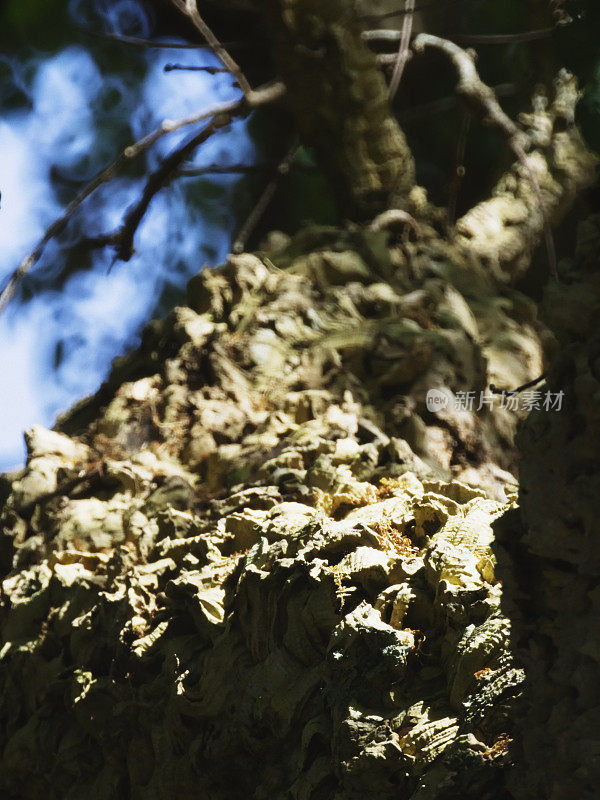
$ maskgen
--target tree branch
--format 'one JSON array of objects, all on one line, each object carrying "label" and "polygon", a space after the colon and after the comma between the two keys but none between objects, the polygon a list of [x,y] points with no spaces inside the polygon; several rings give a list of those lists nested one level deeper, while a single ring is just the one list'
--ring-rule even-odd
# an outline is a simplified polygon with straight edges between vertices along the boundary
[{"label": "tree branch", "polygon": [[456,69],[458,76],[457,91],[470,110],[475,112],[485,123],[498,130],[504,138],[526,172],[535,196],[542,219],[544,237],[547,251],[550,273],[557,279],[556,257],[554,243],[539,183],[526,154],[530,146],[529,137],[505,113],[500,106],[492,89],[481,80],[475,67],[474,56],[469,52],[465,51],[452,42],[427,34],[419,34],[412,45],[416,52],[421,52],[427,47],[434,47],[442,51],[449,57]]},{"label": "tree branch", "polygon": [[[485,45],[501,45],[534,41],[550,38],[554,30],[554,27],[507,34],[465,34],[461,33],[451,34],[453,41],[468,45],[478,44]],[[396,29],[371,29],[363,31],[362,38],[368,42],[374,41],[399,43],[402,37],[402,32]],[[405,15],[409,15],[408,6]]]},{"label": "tree branch", "polygon": [[453,36],[453,40],[466,45],[501,45],[535,41],[551,38],[555,28],[553,27],[546,28],[521,32],[510,34],[468,34],[458,33]]},{"label": "tree branch", "polygon": [[182,167],[179,171],[179,176],[189,178],[200,177],[207,174],[229,174],[240,173],[244,174],[261,173],[272,170],[276,166],[276,162],[269,162],[256,165],[237,163],[239,164],[223,165],[214,163],[201,167]]},{"label": "tree branch", "polygon": [[133,244],[135,234],[154,196],[177,176],[180,166],[194,151],[198,146],[204,142],[220,128],[231,123],[233,113],[217,115],[200,131],[174,150],[149,177],[146,183],[140,200],[127,211],[122,224],[117,231],[96,237],[84,239],[85,244],[92,247],[102,247],[110,245],[116,248],[116,258],[128,262],[135,252]]},{"label": "tree branch", "polygon": [[223,67],[201,66],[189,65],[185,65],[174,63],[169,63],[164,66],[163,70],[164,72],[179,71],[197,71],[206,72],[209,74],[213,74],[229,72],[227,68]]},{"label": "tree branch", "polygon": [[[111,40],[115,42],[145,49],[170,49],[197,50],[205,48],[206,44],[192,43],[162,42],[143,38],[102,31],[95,31],[82,25],[79,29],[84,33],[96,37]],[[257,46],[251,42],[241,42],[236,41],[223,43],[221,44],[228,49],[242,47],[252,47]]]},{"label": "tree branch", "polygon": [[413,43],[413,48],[417,53],[421,53],[428,47],[436,48],[446,54],[454,65],[458,75],[457,92],[472,112],[487,124],[497,129],[512,147],[519,146],[522,150],[530,145],[527,137],[501,108],[492,89],[481,80],[477,72],[472,54],[450,41],[439,37],[427,34],[418,34]]},{"label": "tree branch", "polygon": [[283,96],[285,92],[283,84],[276,82],[263,86],[240,99],[217,104],[190,116],[176,121],[166,120],[156,129],[128,147],[109,165],[96,176],[67,206],[63,214],[50,225],[34,249],[21,263],[8,278],[0,294],[0,315],[13,297],[20,282],[33,268],[41,256],[48,242],[63,231],[69,220],[82,203],[100,186],[113,178],[120,168],[146,150],[165,134],[178,130],[186,126],[200,122],[210,117],[236,113],[242,114],[249,110],[275,101]]},{"label": "tree branch", "polygon": [[218,58],[234,77],[244,95],[247,96],[253,89],[237,63],[231,56],[223,46],[199,13],[197,9],[196,0],[170,0],[178,10],[189,18]]},{"label": "tree branch", "polygon": [[397,58],[389,85],[389,94],[390,102],[392,101],[396,93],[400,83],[404,69],[410,54],[409,47],[413,23],[415,0],[405,0],[405,14],[403,22]]},{"label": "tree branch", "polygon": [[405,205],[414,183],[414,167],[413,158],[403,133],[390,111],[387,87],[375,56],[363,40],[353,0],[302,0],[289,4],[284,0],[261,0],[271,32],[278,71],[288,88],[291,107],[304,141],[313,148],[323,169],[330,178],[339,200],[342,212],[355,219],[370,218],[389,207]]},{"label": "tree branch", "polygon": [[232,248],[234,253],[241,253],[254,229],[267,209],[275,194],[281,177],[285,175],[289,172],[292,162],[300,146],[296,143],[291,147],[278,165],[272,178],[263,191],[258,201],[245,222],[237,236]]},{"label": "tree branch", "polygon": [[[533,251],[545,233],[546,227],[559,221],[582,190],[594,182],[599,160],[587,147],[574,124],[574,111],[578,96],[575,78],[563,69],[556,80],[555,99],[549,109],[544,96],[534,97],[534,111],[521,116],[522,122],[528,128],[530,139],[535,149],[527,156],[528,169],[523,169],[521,159],[499,180],[489,199],[480,203],[464,215],[456,224],[456,242],[479,258],[489,263],[497,279],[505,283],[513,282],[528,268]],[[540,193],[533,189],[529,170],[533,173]]]}]

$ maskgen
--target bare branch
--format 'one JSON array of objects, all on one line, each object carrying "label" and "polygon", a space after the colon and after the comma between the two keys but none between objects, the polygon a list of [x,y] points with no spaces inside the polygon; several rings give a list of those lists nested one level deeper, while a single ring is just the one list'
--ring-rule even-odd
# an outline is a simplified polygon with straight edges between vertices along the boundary
[{"label": "bare branch", "polygon": [[515,395],[525,390],[530,388],[547,379],[547,374],[543,373],[542,375],[521,385],[513,390],[509,390],[498,388],[492,382],[490,385],[490,393],[511,396]]},{"label": "bare branch", "polygon": [[407,211],[399,209],[389,209],[374,218],[369,227],[373,231],[379,231],[401,226],[410,226],[419,240],[422,236],[422,232],[417,222]]},{"label": "bare branch", "polygon": [[[244,174],[261,173],[275,170],[278,165],[276,161],[271,161],[256,165],[236,164],[228,165],[212,164],[202,167],[184,167],[179,170],[179,176],[186,178],[200,177],[206,174],[227,174],[240,173]],[[316,165],[308,164],[297,164],[290,164],[290,171],[292,169],[306,173],[318,173],[319,169]]]},{"label": "bare branch", "polygon": [[[97,31],[83,26],[78,29],[84,33],[96,37],[111,40],[115,42],[145,49],[171,49],[194,50],[204,49],[207,45],[196,43],[192,44],[188,43],[164,42],[102,31]],[[257,47],[258,43],[233,41],[231,42],[222,43],[227,49],[243,47]]]},{"label": "bare branch", "polygon": [[466,34],[458,33],[453,35],[453,39],[458,42],[467,45],[479,44],[480,45],[501,45],[542,40],[552,37],[554,29],[553,27],[546,28],[521,32],[510,34]]},{"label": "bare branch", "polygon": [[[547,28],[527,31],[510,34],[466,34],[460,33],[452,34],[452,41],[468,45],[478,44],[485,45],[501,45],[534,41],[550,38],[554,30],[553,26]],[[403,33],[396,29],[372,29],[363,31],[362,37],[364,41],[394,42],[400,42]],[[406,16],[415,11],[410,12],[407,5]]]},{"label": "bare branch", "polygon": [[243,174],[260,173],[271,170],[276,166],[274,162],[254,165],[240,164],[223,165],[214,163],[201,167],[184,167],[179,170],[179,176],[189,178],[200,177],[207,174],[230,174],[239,173]]},{"label": "bare branch", "polygon": [[[548,107],[546,96],[539,94],[533,98],[533,112],[521,115],[522,123],[527,129],[534,148],[527,156],[517,157],[516,163],[501,178],[489,198],[479,203],[458,220],[455,227],[455,240],[457,244],[488,263],[496,278],[503,283],[514,282],[529,266],[534,248],[550,229],[550,223],[555,224],[563,217],[581,191],[595,181],[599,159],[588,149],[574,123],[574,111],[578,96],[576,81],[567,71],[561,70],[557,79],[555,101]],[[534,178],[537,192],[531,179],[532,173]]]},{"label": "bare branch", "polygon": [[457,92],[469,108],[487,124],[497,129],[508,140],[511,145],[520,145],[522,149],[528,147],[528,138],[501,108],[492,89],[481,80],[477,72],[473,56],[449,40],[427,34],[418,34],[413,43],[413,48],[417,53],[421,53],[428,47],[433,47],[443,52],[449,57],[456,69],[458,75]]},{"label": "bare branch", "polygon": [[288,151],[286,155],[278,165],[274,175],[264,190],[261,196],[242,227],[232,247],[234,253],[241,253],[244,249],[249,238],[260,219],[263,215],[274,196],[278,186],[281,177],[289,172],[290,167],[298,149],[299,145],[295,143]]},{"label": "bare branch", "polygon": [[248,95],[253,89],[237,63],[226,50],[198,12],[196,0],[171,0],[173,4],[178,10],[189,18],[218,58],[234,77],[244,95]]},{"label": "bare branch", "polygon": [[127,262],[135,252],[133,242],[135,234],[154,196],[177,176],[180,166],[193,152],[197,147],[208,139],[217,130],[231,123],[233,117],[233,113],[216,115],[203,129],[174,150],[149,177],[146,183],[140,200],[127,211],[122,224],[118,230],[111,233],[84,240],[85,244],[92,247],[101,247],[110,245],[116,247],[116,258]]},{"label": "bare branch", "polygon": [[228,73],[228,69],[224,67],[201,66],[189,65],[185,65],[173,63],[169,63],[164,66],[163,70],[164,72],[179,71],[196,71],[205,72],[209,74]]},{"label": "bare branch", "polygon": [[285,87],[279,81],[261,87],[253,91],[246,97],[217,104],[190,116],[176,121],[166,120],[156,129],[128,147],[108,166],[97,175],[67,206],[63,214],[51,224],[32,252],[27,256],[8,278],[0,294],[0,315],[13,297],[20,282],[30,271],[40,258],[47,243],[62,232],[71,217],[79,207],[98,187],[112,179],[121,167],[145,151],[164,135],[208,118],[226,114],[241,113],[246,109],[252,109],[275,101],[285,94]]},{"label": "bare branch", "polygon": [[[368,21],[382,20],[405,15],[407,12],[405,7],[399,7],[396,9],[383,12],[369,13],[361,14],[359,18],[361,20],[370,20]],[[420,11],[432,8],[438,9],[441,4],[440,0],[431,0],[431,2],[423,2],[416,6],[414,10],[420,12]],[[469,0],[450,0],[456,5],[464,4],[465,2],[469,2]]]},{"label": "bare branch", "polygon": [[525,151],[530,147],[529,138],[505,113],[500,106],[492,89],[481,80],[476,70],[473,55],[447,40],[427,34],[419,34],[412,45],[416,52],[421,52],[427,47],[434,47],[445,53],[453,63],[458,74],[457,91],[469,109],[473,111],[487,124],[497,129],[506,140],[526,172],[536,197],[543,222],[543,230],[550,270],[553,277],[557,278],[556,257],[554,243],[539,184]]},{"label": "bare branch", "polygon": [[[458,99],[454,94],[431,102],[421,104],[413,108],[399,109],[397,116],[400,122],[404,123],[427,116],[437,114],[455,108],[458,104]],[[497,85],[492,87],[496,96],[503,96],[514,95],[517,91],[517,87],[513,84],[506,83]]]},{"label": "bare branch", "polygon": [[197,50],[205,46],[198,44],[180,43],[160,42],[147,39],[102,31],[96,31],[81,25],[79,29],[84,33],[97,38],[101,38],[145,49],[157,48],[158,49],[174,49]]},{"label": "bare branch", "polygon": [[397,58],[389,85],[389,100],[393,100],[400,83],[405,66],[409,57],[409,47],[412,30],[414,12],[415,4],[415,0],[405,0],[405,15],[403,21],[399,48]]},{"label": "bare branch", "polygon": [[394,29],[370,29],[362,32],[361,36],[363,40],[368,42],[373,41],[391,42],[395,43],[400,41],[401,37],[401,31]]}]

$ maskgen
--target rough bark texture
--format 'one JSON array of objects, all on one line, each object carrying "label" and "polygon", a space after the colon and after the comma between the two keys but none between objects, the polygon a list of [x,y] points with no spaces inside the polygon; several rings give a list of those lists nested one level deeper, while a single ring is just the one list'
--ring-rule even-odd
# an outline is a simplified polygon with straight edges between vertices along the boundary
[{"label": "rough bark texture", "polygon": [[[463,294],[438,275],[438,264],[409,242],[387,249],[382,232],[309,230],[289,243],[277,236],[261,258],[245,255],[190,282],[189,305],[149,329],[142,348],[119,364],[101,397],[62,420],[62,430],[80,428],[77,439],[35,429],[28,435],[29,460],[23,473],[7,479],[3,518],[3,590],[0,712],[3,732],[0,786],[7,797],[237,797],[384,798],[507,797],[506,772],[514,706],[524,675],[511,654],[509,620],[500,612],[501,586],[495,575],[491,523],[514,502],[502,489],[510,477],[493,465],[500,430],[504,452],[516,419],[510,412],[426,412],[423,389],[443,377],[457,390],[499,374],[511,385],[538,372],[541,353],[536,326],[526,322],[531,307],[519,293],[508,291],[472,271]],[[486,345],[485,331],[503,330],[505,350]],[[503,500],[449,480],[453,475],[487,487]],[[93,422],[81,431],[81,419],[95,407]]]},{"label": "rough bark texture", "polygon": [[[544,93],[533,98],[533,112],[521,115],[521,123],[526,126],[531,149],[527,156],[529,171],[520,163],[502,177],[494,189],[489,200],[479,203],[458,221],[456,227],[457,241],[483,261],[499,280],[512,283],[524,274],[530,264],[533,251],[540,241],[545,219],[554,225],[559,222],[581,191],[593,181],[598,163],[596,156],[589,151],[574,123],[575,107],[578,97],[578,92],[575,78],[565,70],[561,70],[554,84],[554,96],[551,103]],[[534,189],[529,170],[537,182],[542,197]]]},{"label": "rough bark texture", "polygon": [[600,596],[598,586],[600,571],[600,543],[598,537],[598,499],[600,495],[600,475],[597,464],[600,441],[600,276],[597,265],[600,246],[600,220],[595,216],[580,225],[577,250],[572,261],[562,263],[560,286],[549,286],[544,299],[544,317],[562,344],[549,378],[554,390],[564,392],[565,401],[561,414],[532,412],[517,440],[522,456],[519,499],[520,517],[514,512],[502,523],[500,540],[511,558],[503,562],[502,575],[505,586],[505,610],[513,620],[514,646],[527,671],[526,702],[518,723],[518,769],[513,782],[514,797],[591,798],[598,797],[600,730]]},{"label": "rough bark texture", "polygon": [[373,54],[362,40],[353,0],[334,0],[324,3],[319,0],[259,0],[271,27],[277,69],[288,88],[291,106],[305,141],[314,147],[323,168],[331,176],[343,210],[352,218],[373,216],[388,207],[405,207],[408,203],[408,195],[414,184],[413,159],[402,131],[390,111],[385,81]]},{"label": "rough bark texture", "polygon": [[[8,480],[2,519],[5,569],[0,681],[1,789],[6,797],[309,798],[427,798],[503,798],[512,705],[524,676],[508,650],[510,624],[500,612],[501,585],[495,579],[491,522],[515,501],[501,488],[510,477],[492,464],[500,429],[508,437],[516,419],[509,412],[428,414],[419,396],[431,381],[460,372],[465,386],[486,382],[485,339],[468,301],[475,303],[484,331],[491,318],[538,371],[541,348],[524,299],[514,292],[495,305],[497,287],[483,280],[464,297],[423,260],[411,264],[420,276],[406,292],[406,245],[387,250],[384,233],[320,231],[306,233],[267,256],[244,255],[190,282],[189,305],[149,330],[143,347],[118,367],[108,403],[76,439],[35,428],[28,436],[28,467]],[[524,377],[518,359],[494,362],[511,383]],[[503,499],[451,480],[453,475],[484,484]],[[64,430],[74,426],[82,408],[61,423]],[[509,316],[517,311],[519,332]]]},{"label": "rough bark texture", "polygon": [[[554,107],[538,105],[527,121],[544,214],[518,164],[504,177],[493,198],[470,212],[448,236],[441,235],[422,191],[412,186],[411,162],[402,135],[385,109],[383,84],[343,2],[278,4],[270,7],[280,66],[304,131],[346,186],[354,205],[367,215],[409,195],[416,240],[401,230],[309,228],[292,239],[273,233],[263,251],[231,258],[228,264],[191,280],[187,304],[148,328],[140,349],[116,365],[108,385],[61,420],[57,432],[29,431],[27,466],[1,482],[0,790],[6,798],[168,798],[427,799],[592,796],[596,759],[598,552],[594,536],[597,479],[589,476],[598,443],[598,286],[591,222],[582,228],[578,253],[559,286],[548,291],[548,328],[537,319],[534,303],[510,286],[527,266],[546,217],[556,221],[592,176],[594,163],[573,126],[569,77],[562,74]],[[461,391],[478,393],[491,383],[512,387],[538,376],[561,347],[552,367],[552,388],[565,391],[565,412],[532,414],[522,433],[521,511],[515,510],[516,413],[502,407],[427,409],[426,392],[437,387],[450,401]]]}]

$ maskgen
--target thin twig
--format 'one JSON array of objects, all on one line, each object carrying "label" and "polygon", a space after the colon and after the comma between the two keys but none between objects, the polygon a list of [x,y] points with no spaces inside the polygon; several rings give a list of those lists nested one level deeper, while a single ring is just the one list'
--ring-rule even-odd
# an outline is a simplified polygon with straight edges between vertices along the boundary
[{"label": "thin twig", "polygon": [[[400,122],[404,123],[443,112],[455,108],[459,103],[458,98],[454,95],[430,102],[421,104],[412,108],[403,109],[399,110],[397,115]],[[513,84],[507,84],[494,85],[493,92],[498,96],[514,95],[517,91],[517,87]]]},{"label": "thin twig", "polygon": [[0,315],[4,311],[12,298],[20,281],[27,275],[40,258],[47,243],[62,231],[73,214],[86,198],[90,195],[101,185],[112,179],[120,168],[151,146],[162,136],[185,126],[199,122],[208,117],[218,113],[224,113],[234,110],[240,100],[219,104],[185,119],[174,122],[166,120],[156,129],[128,147],[107,167],[98,174],[67,206],[63,214],[50,225],[34,249],[8,278],[0,294]]},{"label": "thin twig", "polygon": [[451,41],[427,34],[420,34],[414,39],[413,47],[416,52],[421,52],[427,47],[434,47],[445,53],[453,63],[458,75],[457,91],[471,111],[475,112],[484,122],[497,129],[507,141],[511,149],[526,172],[536,198],[543,221],[544,236],[550,271],[553,277],[557,279],[556,254],[551,229],[544,205],[540,187],[526,154],[529,141],[526,133],[519,128],[501,108],[492,89],[484,83],[478,75],[472,55]]},{"label": "thin twig", "polygon": [[163,71],[165,72],[178,71],[196,71],[207,72],[208,74],[227,73],[230,71],[224,67],[201,66],[189,65],[185,65],[173,63],[169,63],[164,66]]},{"label": "thin twig", "polygon": [[171,182],[178,172],[181,165],[193,152],[198,146],[204,142],[220,128],[232,123],[233,113],[226,115],[222,114],[214,117],[204,128],[170,153],[157,169],[149,176],[139,201],[128,210],[120,227],[114,232],[85,239],[83,243],[89,247],[115,246],[115,258],[128,262],[135,252],[133,244],[135,234],[152,200],[157,193]]},{"label": "thin twig", "polygon": [[187,178],[201,177],[206,174],[230,174],[239,173],[243,174],[260,173],[273,169],[275,163],[270,163],[253,165],[239,164],[234,164],[227,166],[216,164],[212,164],[201,167],[184,167],[178,172],[179,176]]},{"label": "thin twig", "polygon": [[464,162],[468,132],[470,127],[471,119],[471,115],[467,110],[463,115],[457,144],[454,175],[450,187],[450,194],[448,206],[448,221],[450,226],[454,225],[455,219],[458,196],[466,171]]},{"label": "thin twig", "polygon": [[275,173],[265,189],[240,230],[233,245],[233,253],[239,253],[243,251],[249,238],[257,224],[263,215],[274,196],[278,186],[281,177],[289,172],[290,167],[299,147],[296,142],[288,151],[277,167]]},{"label": "thin twig", "polygon": [[86,34],[97,38],[101,38],[145,49],[176,49],[195,50],[203,48],[206,45],[183,43],[159,42],[139,37],[136,37],[102,31],[98,31],[82,26],[78,29]]},{"label": "thin twig", "polygon": [[497,394],[504,394],[512,396],[521,392],[543,381],[547,378],[547,374],[543,373],[541,376],[525,383],[513,390],[507,390],[498,388],[494,384],[490,384],[490,392]]},{"label": "thin twig", "polygon": [[[162,42],[138,37],[129,36],[121,34],[93,30],[84,26],[78,28],[84,33],[94,37],[107,39],[115,42],[145,49],[171,49],[194,50],[204,49],[206,44],[190,43]],[[260,43],[233,41],[222,43],[225,48],[258,47]]]},{"label": "thin twig", "polygon": [[[399,16],[404,16],[407,12],[405,7],[399,8],[384,12],[363,14],[359,16],[359,20],[381,20]],[[425,10],[433,7],[437,9],[440,5],[440,0],[431,0],[431,2],[424,2],[415,7],[415,11]],[[459,3],[461,0],[451,0],[455,3]],[[469,0],[462,0],[463,3]]]},{"label": "thin twig", "polygon": [[412,30],[415,4],[415,0],[405,0],[405,15],[403,21],[400,41],[397,58],[390,82],[388,95],[391,102],[395,95],[401,80],[404,69],[409,56],[409,47]]},{"label": "thin twig", "polygon": [[413,48],[418,54],[428,47],[436,48],[446,54],[454,65],[458,75],[457,92],[470,109],[491,126],[499,130],[503,136],[512,143],[517,142],[523,146],[527,144],[527,137],[501,108],[492,89],[483,82],[478,75],[472,55],[451,41],[427,34],[418,34],[413,43]]},{"label": "thin twig", "polygon": [[244,95],[248,95],[253,89],[237,63],[223,46],[199,13],[196,4],[196,0],[170,0],[178,10],[189,18],[218,58],[234,77],[237,83]]},{"label": "thin twig", "polygon": [[[551,37],[555,28],[547,28],[507,34],[467,34],[457,33],[451,35],[453,41],[468,45],[478,44],[485,45],[500,45],[541,40]],[[362,32],[361,36],[365,41],[398,42],[402,39],[402,31],[395,29],[371,29]],[[410,13],[407,5],[406,16]]]},{"label": "thin twig", "polygon": [[478,44],[483,45],[503,45],[524,42],[530,42],[550,38],[555,30],[552,26],[547,28],[509,34],[455,34],[451,37],[456,41],[468,45]]},{"label": "thin twig", "polygon": [[209,108],[177,121],[166,120],[156,129],[128,147],[108,166],[103,170],[89,183],[78,194],[67,206],[62,215],[51,224],[33,250],[21,263],[8,278],[0,294],[0,315],[4,311],[15,293],[20,282],[30,271],[40,258],[47,243],[63,230],[71,217],[78,208],[98,187],[112,179],[120,168],[154,144],[158,139],[166,134],[217,115],[233,113],[246,107],[255,108],[279,99],[285,92],[284,85],[276,81],[251,92],[247,97],[217,104]]},{"label": "thin twig", "polygon": [[[228,174],[239,173],[243,174],[262,173],[270,171],[276,168],[277,163],[273,161],[255,165],[237,164],[228,165],[212,164],[201,167],[184,167],[178,172],[179,176],[186,178],[200,177],[206,174]],[[316,165],[308,164],[297,164],[291,164],[290,168],[296,170],[307,173],[318,173],[319,169]]]}]

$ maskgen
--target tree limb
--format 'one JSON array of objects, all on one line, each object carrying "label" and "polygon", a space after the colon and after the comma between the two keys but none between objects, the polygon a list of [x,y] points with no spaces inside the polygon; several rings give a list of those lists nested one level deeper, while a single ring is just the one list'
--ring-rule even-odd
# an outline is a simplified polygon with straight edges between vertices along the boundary
[{"label": "tree limb", "polygon": [[201,131],[190,138],[182,145],[176,148],[149,177],[146,183],[140,200],[128,210],[119,229],[113,232],[84,240],[88,246],[97,247],[102,247],[110,245],[116,247],[116,258],[128,262],[135,252],[133,244],[135,234],[152,200],[157,193],[171,182],[178,173],[180,166],[194,151],[198,146],[204,142],[220,128],[229,124],[232,120],[232,114],[222,114],[214,117]]},{"label": "tree limb", "polygon": [[[83,33],[99,38],[107,39],[115,42],[145,49],[168,49],[199,50],[205,48],[206,44],[196,43],[186,43],[155,41],[154,40],[103,31],[95,31],[89,28],[83,26],[79,28]],[[222,43],[223,47],[229,48],[250,47],[256,46],[251,42],[244,42],[235,41],[231,42]]]},{"label": "tree limb", "polygon": [[413,43],[413,48],[417,53],[421,53],[428,47],[436,48],[448,56],[457,71],[458,79],[456,90],[470,110],[487,124],[497,129],[509,143],[512,147],[519,146],[523,149],[528,147],[529,142],[527,137],[501,108],[492,89],[481,80],[477,72],[473,56],[449,40],[427,34],[418,34]]},{"label": "tree limb", "polygon": [[404,69],[410,54],[409,47],[413,23],[415,0],[405,0],[405,15],[403,21],[397,58],[389,85],[389,94],[390,102],[392,101],[396,93],[400,83]]},{"label": "tree limb", "polygon": [[206,72],[209,74],[213,74],[229,72],[228,68],[222,67],[202,66],[190,65],[186,65],[174,63],[169,63],[164,66],[163,70],[164,72],[179,71],[199,71]]},{"label": "tree limb", "polygon": [[253,89],[237,63],[226,50],[198,12],[196,0],[171,0],[173,4],[178,10],[189,18],[218,58],[234,77],[244,95],[247,96]]},{"label": "tree limb", "polygon": [[277,167],[273,176],[263,191],[258,201],[245,222],[237,236],[232,248],[234,253],[241,253],[246,245],[248,239],[274,197],[280,178],[289,172],[292,162],[298,150],[299,145],[296,142],[288,151]]},{"label": "tree limb", "polygon": [[100,186],[113,178],[121,167],[145,151],[164,135],[208,118],[226,114],[243,113],[247,110],[276,101],[286,92],[282,83],[275,82],[263,86],[253,91],[246,97],[217,104],[178,121],[164,120],[159,127],[136,142],[130,145],[109,165],[98,174],[67,206],[64,212],[48,228],[33,250],[20,264],[8,278],[0,293],[0,315],[13,297],[20,282],[33,268],[41,256],[47,243],[63,231],[69,220],[82,203]]},{"label": "tree limb", "polygon": [[[466,34],[460,33],[452,34],[452,41],[468,45],[478,44],[485,45],[501,45],[535,41],[550,38],[554,30],[554,26],[546,28],[507,34]],[[372,29],[363,31],[362,37],[365,41],[398,42],[402,39],[402,32],[395,29]],[[408,8],[405,13],[408,15]]]},{"label": "tree limb", "polygon": [[361,30],[353,0],[300,0],[290,5],[284,0],[260,0],[257,4],[264,10],[271,32],[277,69],[288,89],[291,107],[304,141],[314,149],[318,159],[337,193],[342,212],[355,219],[370,218],[391,206],[402,206],[414,185],[414,162],[404,135],[390,110],[386,84],[375,57],[361,37]]},{"label": "tree limb", "polygon": [[595,181],[598,159],[587,147],[574,124],[574,111],[578,96],[575,78],[563,69],[556,80],[555,101],[547,108],[545,96],[534,97],[534,109],[532,113],[522,115],[523,124],[527,127],[534,149],[527,155],[527,163],[540,190],[539,195],[533,188],[528,169],[523,169],[520,158],[500,180],[489,198],[468,211],[456,224],[456,242],[480,259],[489,264],[497,279],[504,283],[512,283],[528,268],[533,251],[545,233],[545,227],[558,222],[582,190]]},{"label": "tree limb", "polygon": [[539,183],[526,154],[530,144],[528,136],[508,117],[499,104],[492,89],[481,80],[476,70],[473,55],[448,40],[426,34],[419,34],[412,45],[416,52],[421,52],[427,47],[434,47],[442,51],[449,57],[456,69],[458,76],[457,91],[469,109],[477,114],[485,123],[498,130],[505,139],[527,174],[537,201],[543,224],[543,230],[550,271],[553,277],[557,279],[556,257],[554,243]]}]

